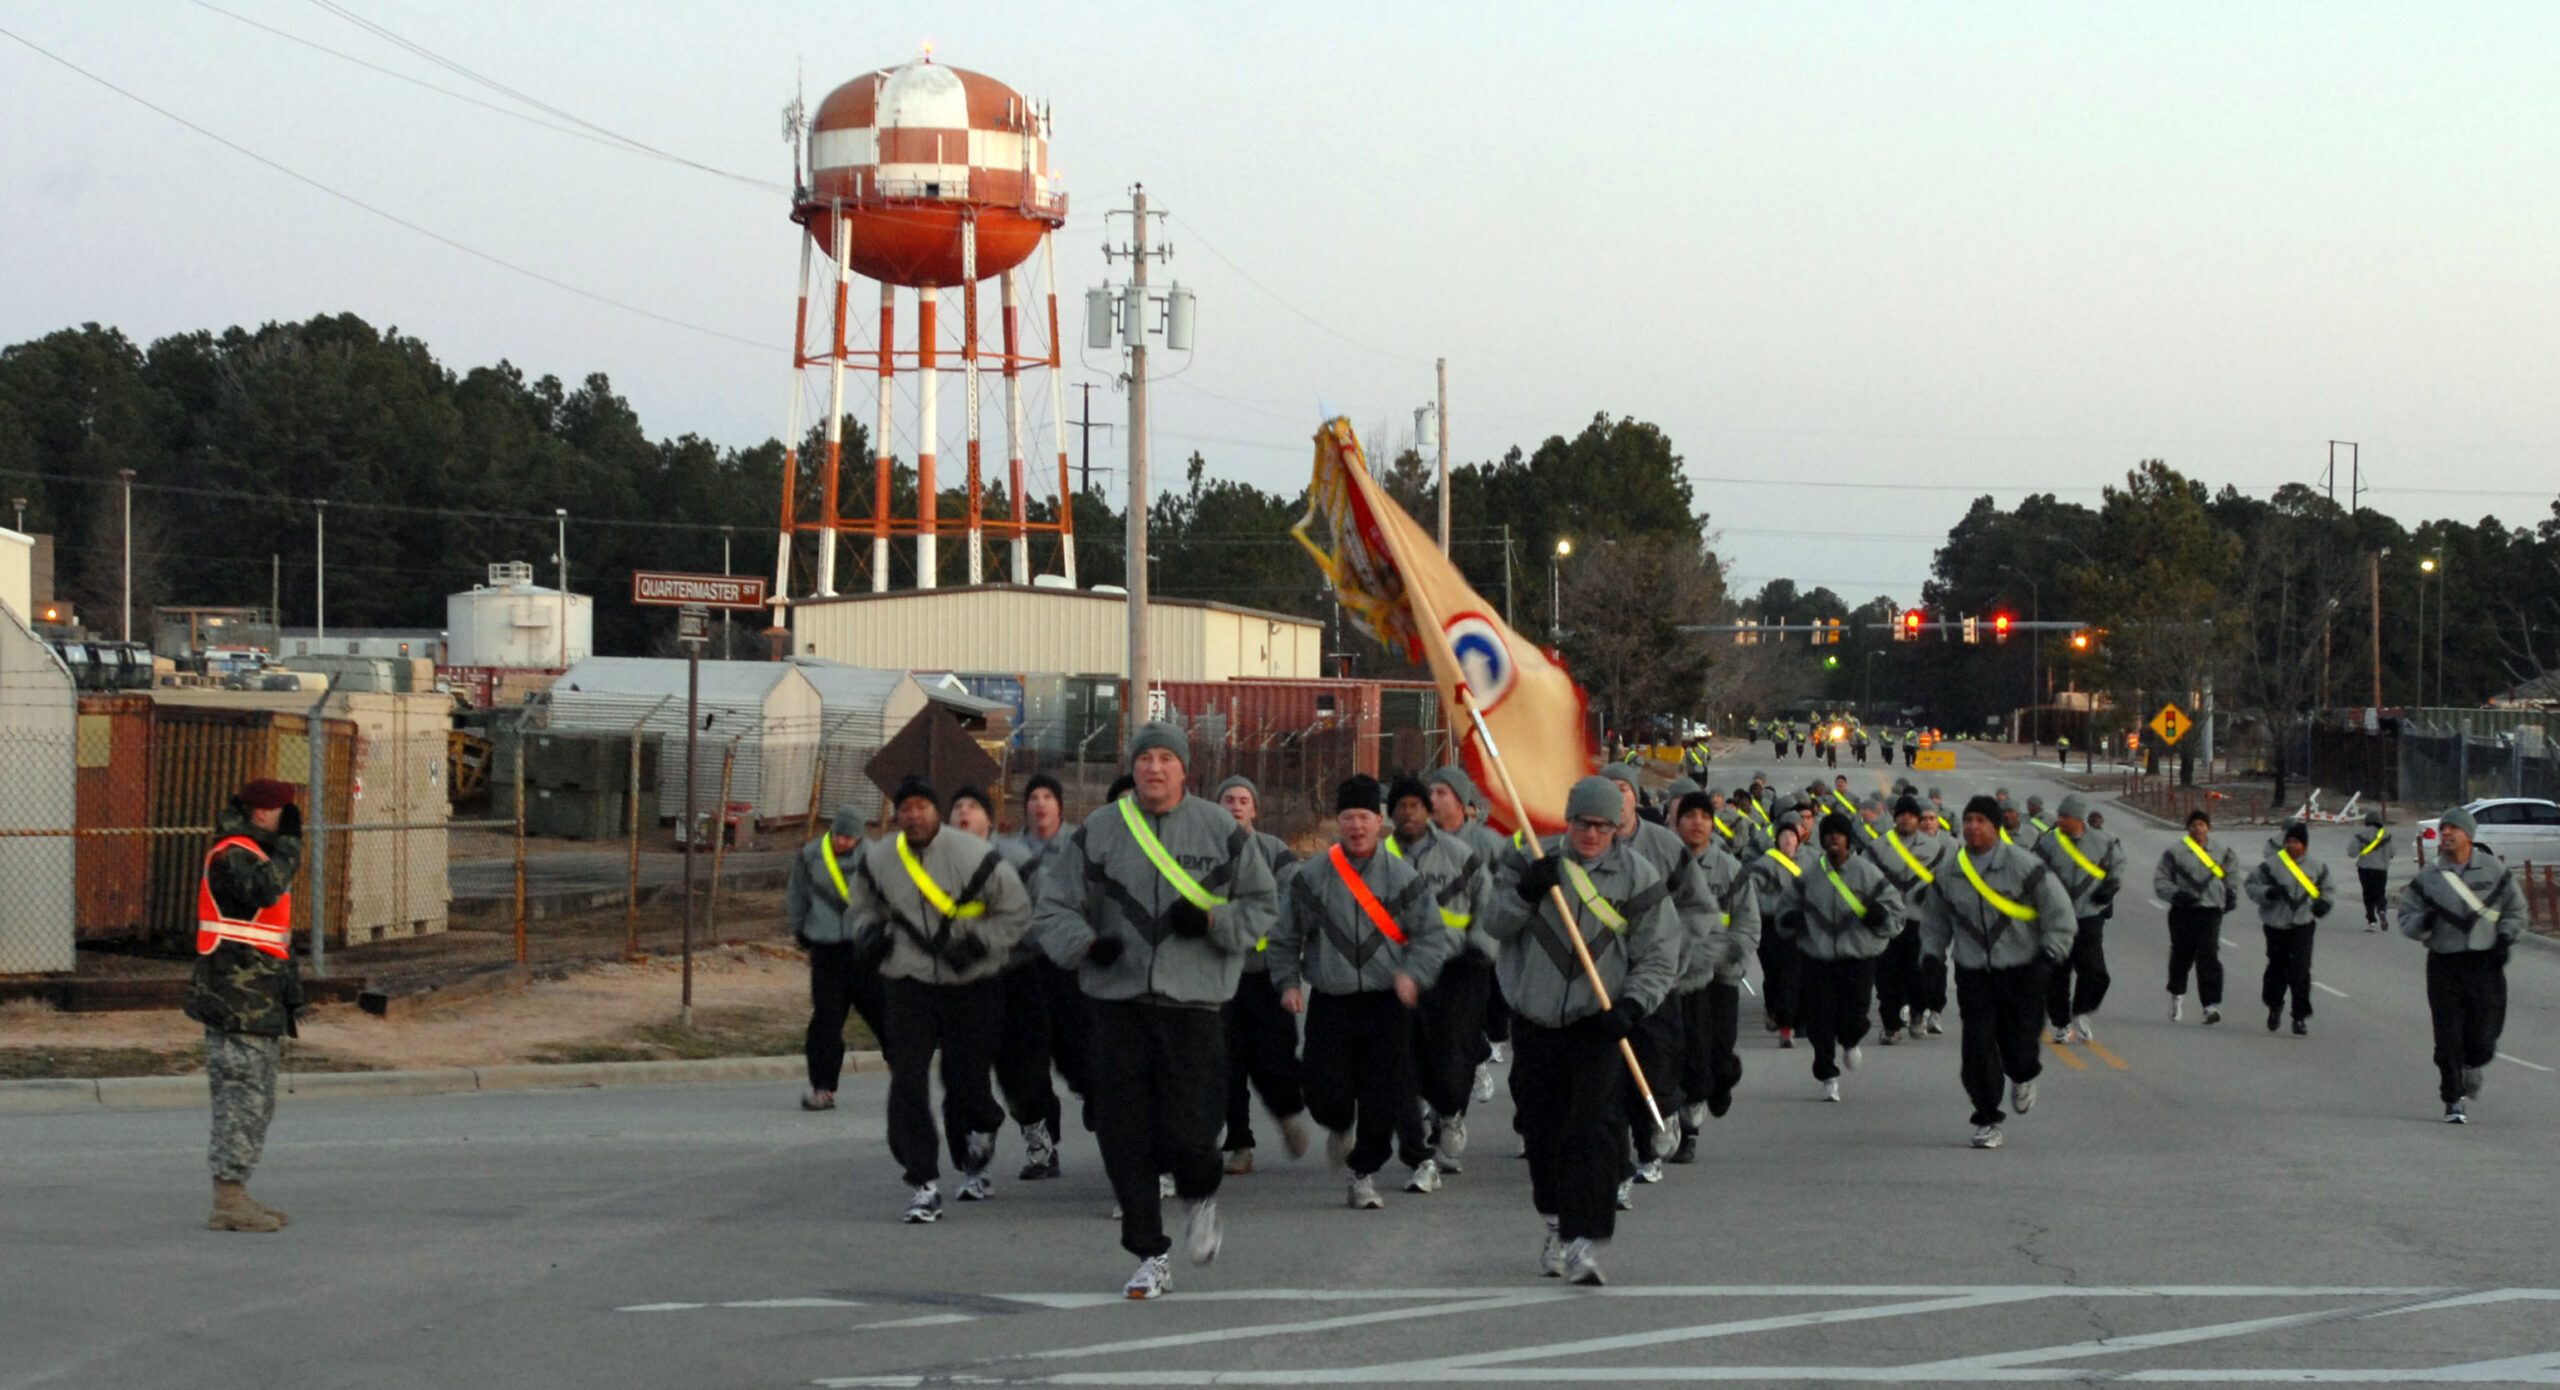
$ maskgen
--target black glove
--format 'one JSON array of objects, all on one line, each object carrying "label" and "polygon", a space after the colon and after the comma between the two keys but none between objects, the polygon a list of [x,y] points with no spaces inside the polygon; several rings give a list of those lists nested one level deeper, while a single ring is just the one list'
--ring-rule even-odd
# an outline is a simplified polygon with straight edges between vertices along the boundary
[{"label": "black glove", "polygon": [[1559,861],[1556,856],[1550,855],[1531,860],[1522,871],[1515,889],[1523,902],[1534,907],[1559,883]]},{"label": "black glove", "polygon": [[1862,913],[1860,919],[1865,926],[1871,929],[1881,929],[1886,925],[1887,917],[1880,904],[1869,904]]},{"label": "black glove", "polygon": [[807,934],[804,928],[794,928],[792,935],[792,939],[797,946],[805,951],[811,949],[814,944],[811,938]]},{"label": "black glove", "polygon": [[2181,889],[2174,892],[2171,897],[2171,907],[2190,908],[2197,906],[2199,902],[2197,894],[2189,890]]},{"label": "black glove", "polygon": [[984,938],[973,934],[952,937],[942,952],[944,960],[955,969],[965,971],[985,960],[992,952]]},{"label": "black glove", "polygon": [[2121,881],[2111,878],[2100,883],[2093,891],[2091,897],[2093,903],[2097,905],[2111,904],[2119,894],[2121,887]]},{"label": "black glove", "polygon": [[2314,918],[2324,918],[2334,910],[2335,900],[2330,897],[2324,896],[2314,900],[2312,906]]},{"label": "black glove", "polygon": [[2222,911],[2227,912],[2236,910],[2238,896],[2235,890],[2227,888],[2223,892]]},{"label": "black glove", "polygon": [[1097,936],[1087,949],[1084,957],[1085,963],[1102,968],[1108,968],[1122,956],[1125,950],[1125,943],[1116,937]]},{"label": "black glove", "polygon": [[303,821],[301,811],[298,805],[290,805],[282,807],[276,832],[280,837],[297,838],[301,837]]},{"label": "black glove", "polygon": [[1623,1039],[1631,1037],[1641,1024],[1645,1014],[1643,1006],[1632,999],[1621,998],[1613,1002],[1613,1007],[1600,1014],[1603,1025],[1614,1038]]},{"label": "black glove", "polygon": [[1174,934],[1189,939],[1202,939],[1208,934],[1210,923],[1208,912],[1187,898],[1177,900],[1166,914],[1166,922]]},{"label": "black glove", "polygon": [[875,970],[886,961],[892,952],[893,943],[886,927],[875,923],[866,929],[858,930],[850,942],[849,960],[858,970],[869,971]]}]

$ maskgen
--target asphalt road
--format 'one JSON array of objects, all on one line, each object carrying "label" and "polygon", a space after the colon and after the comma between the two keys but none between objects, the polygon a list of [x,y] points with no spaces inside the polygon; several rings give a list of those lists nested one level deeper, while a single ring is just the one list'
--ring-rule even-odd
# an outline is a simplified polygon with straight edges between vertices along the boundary
[{"label": "asphalt road", "polygon": [[[1500,1100],[1479,1116],[1469,1170],[1428,1199],[1391,1192],[1385,1212],[1346,1211],[1337,1177],[1312,1160],[1229,1181],[1226,1253],[1206,1270],[1178,1265],[1174,1296],[1143,1305],[1116,1298],[1127,1271],[1090,1141],[1071,1138],[1062,1182],[999,1185],[997,1199],[919,1229],[897,1223],[904,1194],[881,1143],[881,1078],[851,1079],[842,1111],[806,1116],[772,1085],[514,1094],[286,1107],[255,1188],[296,1217],[278,1237],[207,1234],[200,1113],[0,1117],[0,1386],[770,1386],[821,1384],[1409,1384],[2084,1380],[2560,1383],[2560,1204],[2551,1197],[2560,1128],[2560,952],[2519,951],[2506,1049],[2468,1128],[2438,1123],[2417,946],[2338,914],[2322,927],[2312,1036],[2267,1033],[2254,1003],[2261,950],[2253,922],[2231,923],[2234,1008],[2216,1029],[2166,1019],[2162,912],[2132,891],[2109,935],[2116,984],[2092,1047],[2048,1067],[2043,1099],[1997,1152],[1970,1151],[1953,1035],[1869,1053],[1840,1106],[1818,1103],[1806,1050],[1778,1051],[1754,1028],[1738,1103],[1710,1132],[1706,1159],[1645,1190],[1606,1256],[1607,1290],[1567,1290],[1533,1272],[1538,1233]],[[1986,763],[1931,780],[1948,790],[2055,791],[2039,770]],[[2170,833],[2118,811],[2141,880]],[[2343,869],[2343,830],[2315,846]]]}]

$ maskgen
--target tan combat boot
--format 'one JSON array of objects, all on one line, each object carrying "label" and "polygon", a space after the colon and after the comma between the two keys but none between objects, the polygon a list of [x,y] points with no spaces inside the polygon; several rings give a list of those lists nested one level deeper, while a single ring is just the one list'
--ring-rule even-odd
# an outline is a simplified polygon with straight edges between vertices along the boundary
[{"label": "tan combat boot", "polygon": [[244,1197],[252,1207],[264,1212],[275,1220],[278,1226],[287,1226],[291,1223],[289,1215],[281,1209],[270,1206],[247,1194],[244,1185]]},{"label": "tan combat boot", "polygon": [[282,1225],[280,1214],[271,1212],[249,1200],[244,1184],[216,1179],[214,1183],[214,1205],[206,1227],[211,1230],[262,1233],[276,1232]]}]

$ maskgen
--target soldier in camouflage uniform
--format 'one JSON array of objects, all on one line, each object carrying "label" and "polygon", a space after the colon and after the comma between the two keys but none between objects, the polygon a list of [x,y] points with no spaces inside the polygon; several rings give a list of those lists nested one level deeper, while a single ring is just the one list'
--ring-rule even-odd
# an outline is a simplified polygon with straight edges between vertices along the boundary
[{"label": "soldier in camouflage uniform", "polygon": [[295,1017],[306,1001],[289,941],[290,892],[302,855],[301,823],[293,785],[264,778],[247,784],[218,815],[216,842],[206,860],[199,895],[198,958],[184,1006],[185,1015],[205,1025],[211,1116],[209,1159],[215,1193],[209,1230],[273,1233],[289,1221],[285,1213],[250,1199],[245,1186],[261,1155],[275,1103],[280,1040],[295,1034]]}]

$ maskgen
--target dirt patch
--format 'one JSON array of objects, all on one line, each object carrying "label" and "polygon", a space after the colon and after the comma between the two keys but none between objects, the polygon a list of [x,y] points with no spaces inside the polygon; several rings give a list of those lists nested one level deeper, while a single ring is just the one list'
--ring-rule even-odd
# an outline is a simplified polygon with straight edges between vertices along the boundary
[{"label": "dirt patch", "polygon": [[[425,1069],[542,1061],[629,1060],[797,1053],[807,1018],[808,976],[804,957],[790,948],[757,943],[715,946],[695,954],[693,1028],[676,1027],[682,968],[674,957],[651,957],[638,962],[563,963],[526,988],[425,1008],[402,1018],[375,1018],[348,1004],[321,1005],[303,1022],[294,1051],[297,1070]],[[174,1011],[66,1014],[39,1003],[0,1005],[0,1069],[8,1077],[172,1074],[201,1069],[202,1027]],[[857,1020],[847,1030],[853,1047],[873,1046]],[[73,1071],[83,1061],[127,1070]]]}]

